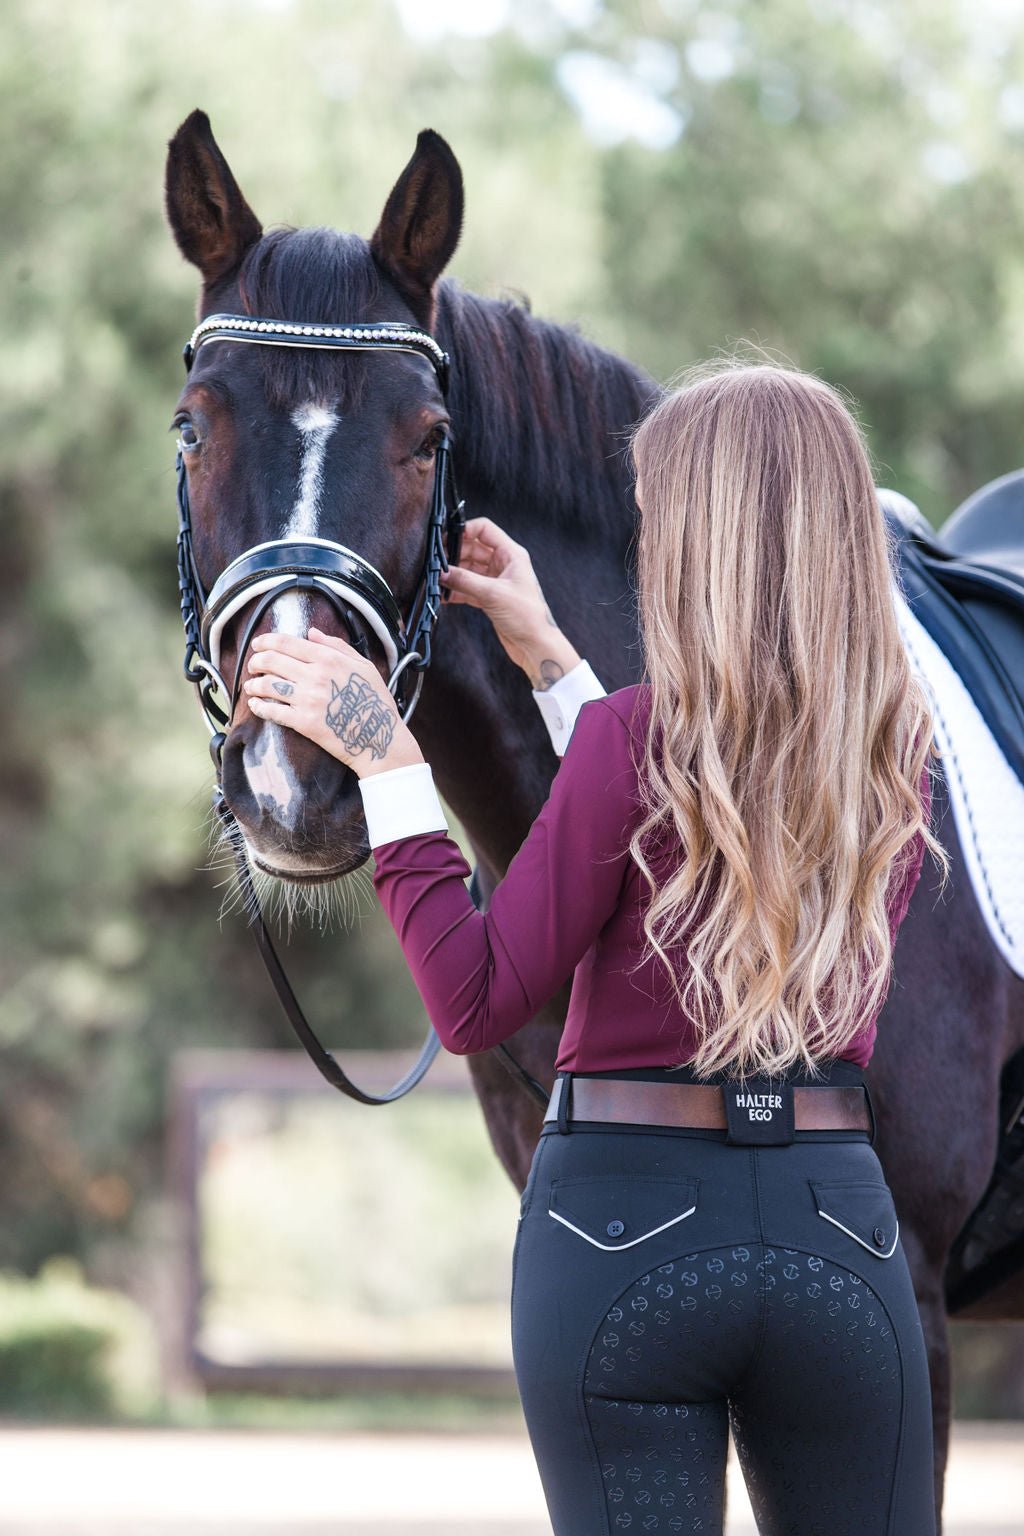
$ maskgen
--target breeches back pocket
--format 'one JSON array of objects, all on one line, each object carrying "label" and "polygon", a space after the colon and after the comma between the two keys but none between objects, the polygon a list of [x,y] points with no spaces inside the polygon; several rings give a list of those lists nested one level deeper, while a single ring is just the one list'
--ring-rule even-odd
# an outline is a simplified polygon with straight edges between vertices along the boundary
[{"label": "breeches back pocket", "polygon": [[894,1255],[899,1237],[899,1225],[891,1192],[886,1183],[864,1182],[812,1181],[810,1185],[820,1217],[845,1234],[876,1258],[887,1259]]},{"label": "breeches back pocket", "polygon": [[640,1177],[616,1178],[595,1176],[553,1181],[550,1191],[548,1215],[581,1241],[606,1252],[616,1252],[638,1246],[659,1235],[681,1227],[697,1211],[700,1180]]}]

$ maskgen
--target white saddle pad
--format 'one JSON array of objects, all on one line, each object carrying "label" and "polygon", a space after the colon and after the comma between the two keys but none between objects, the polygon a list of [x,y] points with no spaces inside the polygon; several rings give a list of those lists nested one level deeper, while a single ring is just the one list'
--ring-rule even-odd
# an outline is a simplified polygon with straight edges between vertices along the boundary
[{"label": "white saddle pad", "polygon": [[[940,751],[956,828],[973,889],[994,943],[1015,973],[1024,978],[1024,786],[1013,771],[957,672],[914,614],[902,594],[894,588],[899,625],[911,664],[929,691],[935,718],[935,738]],[[955,866],[951,878],[954,882],[961,873]]]}]

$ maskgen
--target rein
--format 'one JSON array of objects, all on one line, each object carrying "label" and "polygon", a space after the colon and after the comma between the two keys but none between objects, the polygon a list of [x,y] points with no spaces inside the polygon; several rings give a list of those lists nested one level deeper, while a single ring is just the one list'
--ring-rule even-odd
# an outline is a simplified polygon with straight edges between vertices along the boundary
[{"label": "rein", "polygon": [[[440,573],[458,561],[466,515],[455,488],[448,434],[438,446],[423,571],[406,620],[385,578],[357,552],[330,540],[315,538],[277,539],[252,547],[231,561],[206,593],[195,557],[184,453],[179,443],[176,465],[179,524],[177,543],[178,584],[185,639],[184,677],[193,685],[210,734],[210,752],[218,778],[214,791],[214,809],[230,845],[255,940],[290,1025],[319,1071],[334,1088],[365,1105],[387,1104],[404,1096],[422,1080],[439,1051],[440,1041],[431,1026],[413,1068],[387,1093],[375,1096],[358,1088],[320,1041],[305,1016],[274,947],[254,883],[243,833],[228,805],[220,781],[223,749],[242,685],[245,659],[258,623],[278,597],[287,591],[317,592],[330,601],[357,648],[367,656],[367,643],[353,621],[353,613],[363,619],[382,647],[389,670],[388,687],[405,722],[412,717],[431,658],[431,639],[441,606]],[[298,324],[218,313],[200,322],[183,352],[187,372],[203,344],[226,341],[267,346],[369,351],[404,351],[425,357],[433,366],[443,393],[448,391],[450,358],[428,332],[400,322],[338,325]],[[255,601],[238,646],[234,678],[229,689],[221,673],[220,639],[229,620]]]}]

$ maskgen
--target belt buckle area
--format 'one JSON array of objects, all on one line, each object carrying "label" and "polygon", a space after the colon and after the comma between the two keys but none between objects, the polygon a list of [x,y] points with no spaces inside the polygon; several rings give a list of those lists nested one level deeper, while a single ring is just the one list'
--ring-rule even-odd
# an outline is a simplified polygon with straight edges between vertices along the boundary
[{"label": "belt buckle area", "polygon": [[722,1089],[727,1125],[727,1143],[737,1145],[787,1145],[795,1140],[794,1085],[759,1075],[723,1084]]}]

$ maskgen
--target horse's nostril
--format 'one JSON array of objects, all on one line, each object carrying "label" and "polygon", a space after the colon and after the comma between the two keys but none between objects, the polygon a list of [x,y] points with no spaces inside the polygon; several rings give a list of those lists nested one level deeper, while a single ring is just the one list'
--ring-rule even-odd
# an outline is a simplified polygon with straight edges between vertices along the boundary
[{"label": "horse's nostril", "polygon": [[290,881],[321,882],[338,878],[365,861],[368,852],[356,776],[342,764],[296,734],[248,720],[231,731],[224,753],[223,784],[225,799],[245,839],[249,855],[262,871]]},{"label": "horse's nostril", "polygon": [[237,819],[249,829],[261,824],[272,836],[274,826],[290,845],[303,828],[322,840],[325,826],[342,826],[359,807],[358,779],[345,765],[296,733],[273,724],[246,717],[231,731],[224,750],[223,787]]}]

